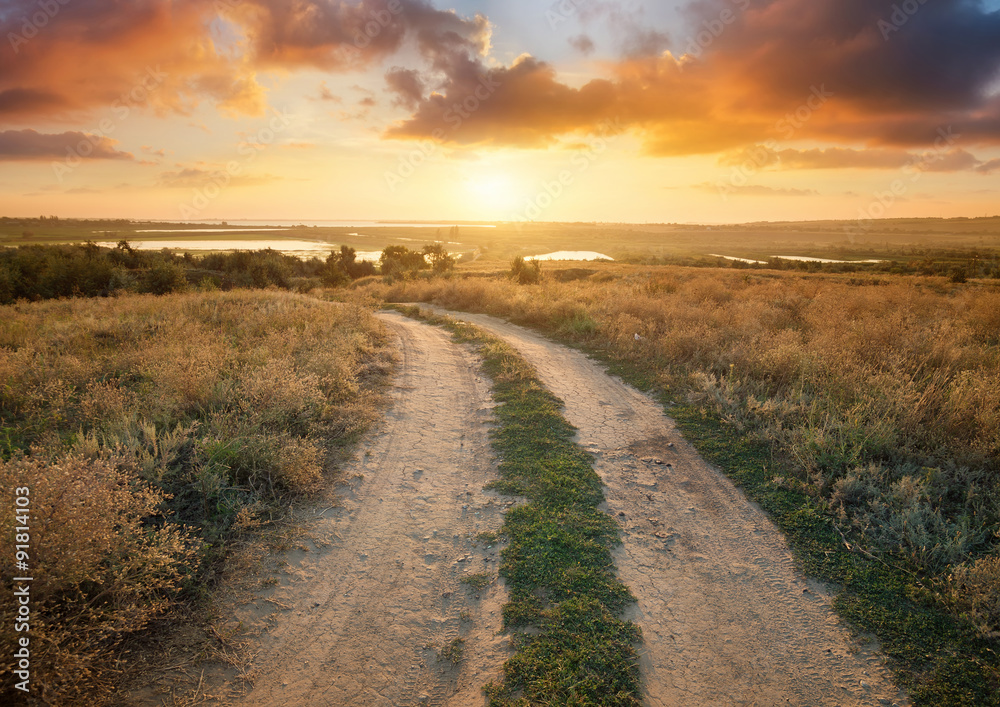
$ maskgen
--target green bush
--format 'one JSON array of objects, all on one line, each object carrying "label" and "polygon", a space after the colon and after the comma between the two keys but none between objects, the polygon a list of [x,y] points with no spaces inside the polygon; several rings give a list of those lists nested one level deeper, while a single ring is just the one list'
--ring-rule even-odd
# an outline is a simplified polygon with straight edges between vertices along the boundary
[{"label": "green bush", "polygon": [[519,284],[536,284],[540,282],[541,278],[541,267],[539,261],[535,260],[526,261],[522,256],[517,256],[512,260],[509,275],[510,278]]}]

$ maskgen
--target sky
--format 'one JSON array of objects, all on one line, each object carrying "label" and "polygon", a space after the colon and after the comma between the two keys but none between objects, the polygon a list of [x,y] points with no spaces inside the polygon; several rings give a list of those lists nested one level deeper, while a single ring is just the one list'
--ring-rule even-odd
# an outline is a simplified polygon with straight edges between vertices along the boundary
[{"label": "sky", "polygon": [[156,219],[341,219],[710,223],[816,219],[981,216],[1000,212],[1000,0],[539,0],[16,0],[0,1],[0,215]]}]

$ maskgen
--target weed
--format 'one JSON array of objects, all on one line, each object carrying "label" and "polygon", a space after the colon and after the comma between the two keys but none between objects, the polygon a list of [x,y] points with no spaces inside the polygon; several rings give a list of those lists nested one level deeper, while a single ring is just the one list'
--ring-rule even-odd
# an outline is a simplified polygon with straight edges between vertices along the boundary
[{"label": "weed", "polygon": [[475,540],[479,543],[485,545],[493,545],[498,543],[500,538],[498,533],[487,531],[477,533]]},{"label": "weed", "polygon": [[471,574],[464,576],[460,582],[476,589],[482,589],[492,584],[494,578],[492,574],[487,572]]},{"label": "weed", "polygon": [[438,661],[448,661],[455,665],[459,664],[463,658],[464,648],[464,638],[458,637],[446,644],[438,653]]}]

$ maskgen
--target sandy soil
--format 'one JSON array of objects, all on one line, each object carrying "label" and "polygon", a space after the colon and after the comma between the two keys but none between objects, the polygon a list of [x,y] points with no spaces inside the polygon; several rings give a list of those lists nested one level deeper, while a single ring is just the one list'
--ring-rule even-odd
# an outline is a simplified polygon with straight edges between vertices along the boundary
[{"label": "sandy soil", "polygon": [[[483,486],[497,476],[487,438],[491,405],[488,382],[479,375],[479,361],[469,351],[452,343],[448,333],[391,313],[382,317],[398,336],[402,361],[386,423],[364,443],[358,460],[344,472],[349,483],[336,490],[337,507],[327,510],[306,531],[315,541],[312,551],[290,553],[278,585],[241,609],[239,618],[249,627],[270,607],[280,606],[253,648],[253,688],[234,705],[380,706],[485,704],[481,686],[500,676],[500,668],[509,655],[509,638],[501,634],[501,608],[507,597],[498,583],[479,591],[459,582],[464,574],[498,571],[498,549],[475,544],[472,539],[478,532],[498,530],[508,500],[483,491]],[[460,637],[464,655],[459,663],[439,658],[439,650]]]},{"label": "sandy soil", "polygon": [[640,625],[644,635],[641,663],[646,703],[651,707],[815,705],[906,705],[907,696],[896,688],[873,646],[866,650],[854,643],[831,608],[828,591],[798,573],[784,538],[762,512],[686,443],[657,403],[613,377],[581,353],[549,341],[525,329],[487,316],[451,312],[424,306],[476,324],[507,340],[536,368],[543,383],[566,403],[566,418],[579,429],[578,441],[597,456],[596,468],[606,484],[609,512],[621,522],[624,542],[615,554],[619,575],[639,599],[628,617]]}]

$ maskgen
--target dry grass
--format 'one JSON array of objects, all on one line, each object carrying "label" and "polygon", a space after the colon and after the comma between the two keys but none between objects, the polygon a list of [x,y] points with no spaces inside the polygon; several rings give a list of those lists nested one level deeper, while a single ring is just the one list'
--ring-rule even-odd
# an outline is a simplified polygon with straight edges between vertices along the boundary
[{"label": "dry grass", "polygon": [[[381,386],[393,363],[383,327],[364,308],[333,305],[291,294],[267,291],[18,304],[0,309],[0,489],[29,486],[33,503],[31,532],[33,689],[52,704],[101,704],[113,673],[107,661],[115,645],[169,608],[183,590],[189,597],[199,596],[233,539],[275,521],[287,510],[289,497],[319,488],[356,438],[380,415]],[[14,525],[12,498],[1,504],[0,521],[6,535]],[[10,597],[13,576],[9,567],[2,568],[3,591]],[[3,645],[12,644],[7,622],[0,630]],[[3,684],[12,684],[4,661]]]},{"label": "dry grass", "polygon": [[[590,266],[597,272],[577,281],[558,282],[551,272],[539,286],[519,286],[500,276],[421,280],[388,284],[369,281],[366,291],[392,302],[427,301],[454,309],[490,313],[604,351],[613,361],[653,372],[657,385],[711,407],[733,425],[771,445],[796,473],[775,481],[806,490],[830,509],[871,550],[908,561],[930,575],[944,576],[951,567],[996,548],[1000,503],[1000,290],[982,285],[955,286],[941,278],[893,278],[881,281],[826,275],[811,276],[660,267]],[[993,584],[993,597],[1000,595],[1000,583]]]}]

